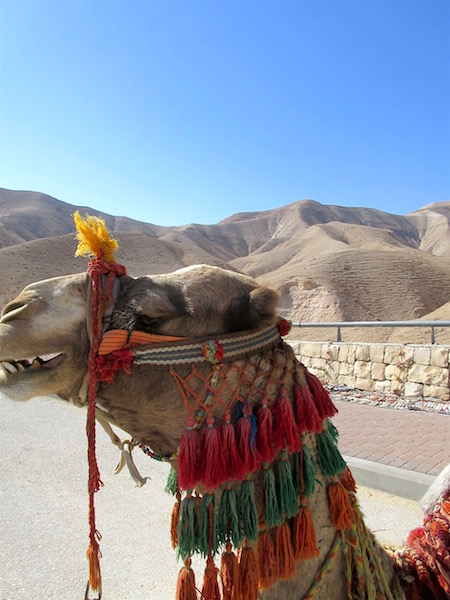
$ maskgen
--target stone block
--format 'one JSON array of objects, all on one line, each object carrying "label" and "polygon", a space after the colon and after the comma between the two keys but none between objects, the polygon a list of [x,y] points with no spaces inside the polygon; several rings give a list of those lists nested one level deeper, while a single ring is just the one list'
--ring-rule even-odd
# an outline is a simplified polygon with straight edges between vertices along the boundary
[{"label": "stone block", "polygon": [[370,359],[370,345],[366,344],[361,344],[356,346],[355,351],[355,356],[356,360],[361,361],[369,361]]},{"label": "stone block", "polygon": [[315,370],[319,370],[325,372],[328,366],[328,362],[325,359],[312,357],[311,362],[311,368]]},{"label": "stone block", "polygon": [[370,360],[374,363],[383,363],[384,361],[384,356],[385,346],[380,344],[376,344],[378,345],[371,345],[370,348],[369,357],[370,355]]},{"label": "stone block", "polygon": [[359,360],[354,363],[354,373],[357,378],[369,379],[371,375],[371,363]]},{"label": "stone block", "polygon": [[387,380],[383,381],[376,381],[374,382],[375,386],[375,391],[382,394],[389,393],[391,390],[391,382],[390,380]]},{"label": "stone block", "polygon": [[350,388],[354,388],[355,387],[355,383],[356,381],[354,376],[350,375],[343,375],[345,376],[340,376],[339,380],[341,384]]},{"label": "stone block", "polygon": [[327,376],[327,381],[335,383],[339,381],[340,365],[341,364],[337,361],[330,361],[329,363],[328,361]]},{"label": "stone block", "polygon": [[303,344],[303,348],[302,350],[304,354],[313,357],[317,357],[317,358],[321,357],[322,345],[322,343],[312,342],[308,342]]},{"label": "stone block", "polygon": [[410,381],[406,381],[408,382],[405,382],[405,388],[404,392],[405,396],[410,397],[421,397],[423,393],[423,384],[418,383],[414,383]]},{"label": "stone block", "polygon": [[372,379],[379,381],[384,381],[385,379],[385,364],[383,363],[373,362],[372,364],[371,371],[371,375]]},{"label": "stone block", "polygon": [[340,376],[345,376],[352,375],[353,377],[354,369],[354,365],[347,363],[343,362],[339,362],[339,370]]},{"label": "stone block", "polygon": [[414,351],[414,361],[416,364],[423,365],[429,365],[430,363],[431,353],[431,349],[428,347],[422,346],[420,347],[416,347]]},{"label": "stone block", "polygon": [[392,379],[391,382],[391,392],[400,396],[404,396],[404,390],[405,384],[404,382],[397,379]]},{"label": "stone block", "polygon": [[413,382],[426,384],[429,385],[448,385],[449,375],[448,369],[427,365],[415,364],[409,369],[408,376],[408,380]]},{"label": "stone block", "polygon": [[347,362],[352,364],[354,363],[356,359],[355,354],[356,350],[355,345],[349,345],[348,348],[347,358]]},{"label": "stone block", "polygon": [[423,385],[423,396],[425,397],[436,398],[442,401],[450,401],[450,391],[449,386],[424,385]]},{"label": "stone block", "polygon": [[358,377],[356,377],[355,384],[356,388],[359,389],[366,391],[373,391],[375,388],[375,382],[370,379]]},{"label": "stone block", "polygon": [[393,381],[399,381],[403,382],[406,381],[406,373],[404,369],[402,369],[397,365],[388,364],[385,368],[385,375],[386,379]]},{"label": "stone block", "polygon": [[440,348],[431,348],[431,354],[430,363],[432,366],[436,366],[446,368],[450,368],[449,359],[449,352],[448,348],[438,347]]},{"label": "stone block", "polygon": [[339,347],[339,352],[338,357],[340,362],[342,363],[347,361],[348,353],[348,345],[346,344],[341,344]]},{"label": "stone block", "polygon": [[404,346],[394,345],[386,345],[384,352],[384,362],[387,364],[397,364],[401,360],[404,355]]}]

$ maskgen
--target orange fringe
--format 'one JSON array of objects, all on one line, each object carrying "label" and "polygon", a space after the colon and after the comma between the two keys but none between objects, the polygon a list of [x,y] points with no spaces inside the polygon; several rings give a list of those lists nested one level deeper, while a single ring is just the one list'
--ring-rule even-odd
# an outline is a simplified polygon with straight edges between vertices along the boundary
[{"label": "orange fringe", "polygon": [[340,477],[340,480],[342,484],[349,492],[356,493],[356,484],[352,474],[349,468],[350,467],[347,467]]},{"label": "orange fringe", "polygon": [[256,558],[253,548],[246,546],[241,549],[239,565],[240,579],[240,589],[242,600],[258,600],[258,578]]},{"label": "orange fringe", "polygon": [[264,530],[260,532],[258,539],[257,551],[258,563],[258,576],[259,588],[262,589],[271,587],[276,582],[276,567],[274,545],[271,537],[267,530]]},{"label": "orange fringe", "polygon": [[185,561],[185,566],[182,567],[179,573],[177,582],[176,591],[176,600],[197,600],[196,588],[195,583],[195,576],[193,571],[191,568],[191,563],[190,559]]},{"label": "orange fringe", "polygon": [[241,600],[239,573],[239,567],[236,555],[232,551],[232,545],[228,542],[226,545],[226,551],[222,554],[221,567],[221,576],[223,595],[223,600]]},{"label": "orange fringe", "polygon": [[175,549],[178,545],[178,534],[177,529],[179,520],[181,501],[181,493],[177,490],[176,497],[176,502],[173,507],[171,517],[171,529],[170,531],[172,548]]},{"label": "orange fringe", "polygon": [[99,549],[98,545],[94,545],[90,544],[86,552],[87,557],[89,562],[89,586],[92,591],[97,591],[101,592],[101,576],[99,558]]},{"label": "orange fringe", "polygon": [[280,579],[289,579],[295,572],[295,562],[291,542],[291,531],[287,521],[280,526],[276,528],[275,543],[275,555],[277,571],[277,577]]},{"label": "orange fringe", "polygon": [[350,502],[348,493],[340,481],[336,481],[329,484],[328,491],[331,520],[336,529],[343,531],[349,529],[355,521],[355,514]]},{"label": "orange fringe", "polygon": [[293,538],[294,556],[295,560],[307,559],[319,556],[319,552],[317,545],[313,521],[311,513],[308,507],[304,505],[302,505],[299,512],[294,519],[293,532]]},{"label": "orange fringe", "polygon": [[217,577],[219,571],[215,565],[212,555],[208,555],[207,562],[204,574],[203,586],[201,594],[201,600],[220,600],[220,594],[218,582]]}]

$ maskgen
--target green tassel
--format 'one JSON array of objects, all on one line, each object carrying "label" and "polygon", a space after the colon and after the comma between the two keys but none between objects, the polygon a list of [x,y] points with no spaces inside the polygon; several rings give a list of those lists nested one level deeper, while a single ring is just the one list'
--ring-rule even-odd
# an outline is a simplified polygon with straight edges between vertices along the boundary
[{"label": "green tassel", "polygon": [[283,517],[281,514],[278,502],[275,477],[273,470],[268,465],[267,468],[263,468],[264,499],[265,501],[265,522],[268,527],[279,526],[283,521]]},{"label": "green tassel", "polygon": [[171,466],[169,474],[167,480],[165,489],[166,493],[167,493],[171,495],[175,495],[178,487],[178,484],[177,471]]},{"label": "green tassel", "polygon": [[197,499],[189,495],[181,503],[179,520],[177,529],[178,539],[178,552],[183,560],[196,551],[199,545],[199,531],[200,533]]},{"label": "green tassel", "polygon": [[339,436],[339,433],[337,429],[330,418],[329,420],[329,418],[325,420],[326,426],[327,424],[327,429],[330,433],[334,440],[336,444]]},{"label": "green tassel", "polygon": [[303,466],[304,494],[307,497],[313,496],[315,489],[316,465],[312,457],[308,446],[304,445],[302,446],[303,452]]},{"label": "green tassel", "polygon": [[242,531],[244,537],[251,541],[256,541],[258,538],[258,518],[254,495],[254,482],[251,480],[244,480],[241,485],[241,488],[239,496],[239,512]]},{"label": "green tassel", "polygon": [[217,528],[219,541],[224,544],[230,539],[236,548],[239,546],[242,538],[237,503],[237,492],[233,489],[224,489],[221,496],[219,510]]},{"label": "green tassel", "polygon": [[318,461],[323,474],[328,477],[332,477],[345,470],[347,466],[336,445],[336,440],[332,431],[327,428],[322,431],[322,433],[317,436],[317,445]]},{"label": "green tassel", "polygon": [[217,523],[215,505],[215,496],[211,494],[205,494],[202,499],[201,506],[201,516],[200,539],[199,537],[200,545],[200,551],[206,558],[211,552],[215,554],[218,548],[217,529]]},{"label": "green tassel", "polygon": [[291,465],[286,453],[284,451],[278,461],[278,485],[279,491],[278,495],[280,503],[280,512],[290,518],[296,515],[299,511],[299,507],[298,496],[295,489],[292,476]]}]

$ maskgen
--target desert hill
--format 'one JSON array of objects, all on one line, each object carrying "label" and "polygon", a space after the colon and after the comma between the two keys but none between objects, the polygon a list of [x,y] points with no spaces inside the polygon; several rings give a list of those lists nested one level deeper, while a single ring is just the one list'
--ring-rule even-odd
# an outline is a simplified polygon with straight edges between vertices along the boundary
[{"label": "desert hill", "polygon": [[[188,224],[181,227],[164,227],[106,214],[89,207],[74,206],[37,192],[0,190],[0,299],[4,301],[13,296],[27,283],[38,279],[85,270],[85,261],[73,256],[76,247],[72,215],[75,210],[101,215],[119,242],[118,260],[126,265],[130,274],[137,275],[170,271],[185,265],[203,262],[240,270],[277,289],[281,295],[280,311],[295,321],[368,320],[398,320],[420,318],[432,313],[440,319],[450,319],[450,202],[434,203],[406,216],[394,215],[374,209],[326,206],[312,200],[302,200],[274,210],[235,214],[215,225]],[[373,340],[375,330],[361,330]],[[447,328],[442,335],[450,342],[450,332]],[[437,341],[444,341],[441,334]]]}]

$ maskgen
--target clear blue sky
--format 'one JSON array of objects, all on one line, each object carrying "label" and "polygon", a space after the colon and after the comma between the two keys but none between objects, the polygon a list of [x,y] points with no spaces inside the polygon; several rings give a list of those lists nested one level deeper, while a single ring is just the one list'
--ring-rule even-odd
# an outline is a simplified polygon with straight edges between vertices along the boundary
[{"label": "clear blue sky", "polygon": [[450,2],[446,0],[218,1],[0,0],[1,40],[0,186],[7,188],[40,191],[64,201],[159,224],[214,223],[237,212],[265,210],[308,197],[325,204],[373,207],[403,215],[429,203],[450,199]]}]

